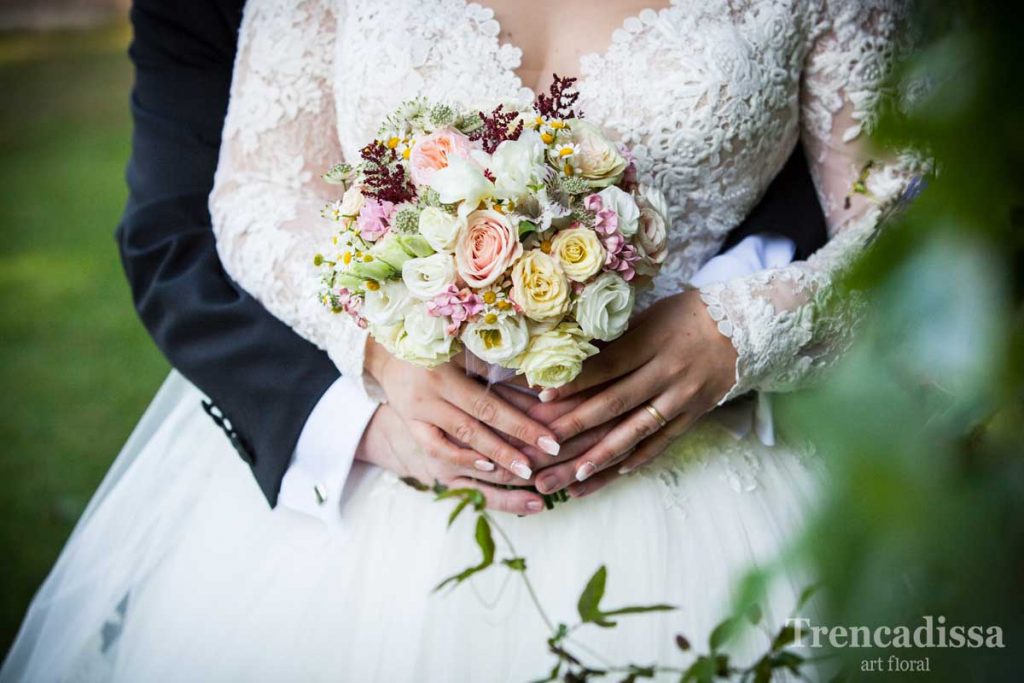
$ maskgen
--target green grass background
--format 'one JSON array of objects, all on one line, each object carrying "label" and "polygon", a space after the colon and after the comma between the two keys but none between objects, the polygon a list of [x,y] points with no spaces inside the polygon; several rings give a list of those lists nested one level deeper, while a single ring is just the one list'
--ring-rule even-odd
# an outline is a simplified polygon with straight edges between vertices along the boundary
[{"label": "green grass background", "polygon": [[80,32],[33,34],[0,34],[0,653],[6,653],[28,604],[103,475],[169,369],[135,315],[113,237],[126,196],[122,172],[131,146],[128,96],[132,75],[125,51],[130,36],[126,26]]}]

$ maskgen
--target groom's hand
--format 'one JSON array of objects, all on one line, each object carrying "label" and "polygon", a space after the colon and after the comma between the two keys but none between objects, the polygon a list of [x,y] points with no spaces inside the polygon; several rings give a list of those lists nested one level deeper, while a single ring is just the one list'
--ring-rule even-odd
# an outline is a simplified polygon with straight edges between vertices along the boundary
[{"label": "groom's hand", "polygon": [[402,477],[412,477],[426,484],[436,481],[454,488],[473,488],[483,492],[490,509],[522,515],[529,515],[543,510],[543,500],[538,494],[522,489],[506,489],[505,485],[526,486],[527,482],[502,469],[485,472],[448,463],[425,454],[411,435],[409,428],[395,409],[386,404],[379,407],[365,431],[356,451],[355,458],[388,470]]}]

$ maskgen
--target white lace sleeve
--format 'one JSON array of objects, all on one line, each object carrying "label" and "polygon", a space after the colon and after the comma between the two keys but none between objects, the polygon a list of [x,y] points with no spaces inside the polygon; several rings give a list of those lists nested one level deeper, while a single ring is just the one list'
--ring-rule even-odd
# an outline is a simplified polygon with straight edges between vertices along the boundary
[{"label": "white lace sleeve", "polygon": [[[827,0],[822,19],[805,64],[801,101],[802,134],[813,178],[826,215],[831,240],[807,260],[701,288],[702,298],[721,332],[730,338],[738,354],[735,384],[723,401],[751,390],[783,390],[795,388],[817,370],[830,364],[847,344],[858,308],[850,297],[837,297],[832,282],[856,258],[878,225],[883,206],[903,191],[910,179],[910,157],[886,162],[874,159],[866,177],[863,170],[870,159],[860,134],[869,128],[893,60],[903,15],[899,1]],[[854,184],[863,177],[868,193],[853,193]]]},{"label": "white lace sleeve", "polygon": [[210,204],[219,255],[229,275],[277,317],[324,350],[346,377],[362,385],[365,333],[346,316],[328,314],[317,299],[318,282],[311,259],[330,232],[330,224],[319,215],[337,189],[324,183],[320,175],[341,160],[330,77],[337,21],[334,4],[326,0],[252,0],[246,3],[216,178]]}]

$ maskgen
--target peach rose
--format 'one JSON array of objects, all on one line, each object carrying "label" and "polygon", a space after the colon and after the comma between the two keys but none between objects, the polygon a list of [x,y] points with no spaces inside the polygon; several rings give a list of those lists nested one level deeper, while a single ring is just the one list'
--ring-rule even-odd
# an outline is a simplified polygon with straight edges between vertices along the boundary
[{"label": "peach rose", "polygon": [[466,227],[460,231],[455,251],[458,271],[467,284],[473,287],[484,287],[494,282],[522,255],[523,249],[518,237],[518,231],[504,215],[492,210],[478,210],[468,214]]},{"label": "peach rose", "polygon": [[451,128],[442,128],[416,141],[410,152],[409,164],[411,177],[416,185],[428,185],[435,171],[448,167],[448,158],[452,155],[463,158],[468,158],[472,147],[469,138],[461,133]]}]

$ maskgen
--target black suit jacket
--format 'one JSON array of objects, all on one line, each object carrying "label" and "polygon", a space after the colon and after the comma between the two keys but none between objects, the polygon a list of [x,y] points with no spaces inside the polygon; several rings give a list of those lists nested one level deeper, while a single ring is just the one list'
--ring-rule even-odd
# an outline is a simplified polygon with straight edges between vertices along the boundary
[{"label": "black suit jacket", "polygon": [[[175,4],[164,0],[135,0],[131,15],[135,35],[129,52],[137,73],[130,103],[134,120],[133,149],[127,172],[130,195],[116,236],[138,313],[157,344],[173,365],[211,399],[204,406],[251,468],[269,503],[273,506],[297,439],[312,408],[339,373],[327,356],[274,317],[226,275],[216,252],[208,207],[231,80],[243,0],[211,0]],[[759,206],[730,236],[727,247],[751,233],[772,232],[787,235],[797,243],[801,254],[808,254],[824,241],[824,223],[799,149]]]}]

